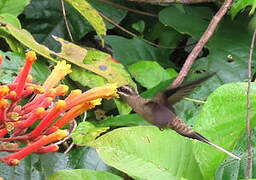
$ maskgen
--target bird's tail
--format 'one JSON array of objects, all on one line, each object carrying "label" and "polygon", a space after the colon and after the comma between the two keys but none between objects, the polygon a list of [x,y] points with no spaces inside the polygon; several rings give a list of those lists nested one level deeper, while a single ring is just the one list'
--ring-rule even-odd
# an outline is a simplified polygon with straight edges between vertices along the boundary
[{"label": "bird's tail", "polygon": [[196,139],[202,142],[204,142],[210,145],[223,152],[229,155],[229,156],[234,158],[238,160],[241,160],[241,158],[228,151],[217,145],[211,142],[198,133],[194,131],[194,135],[195,134],[193,139]]},{"label": "bird's tail", "polygon": [[208,144],[223,152],[236,159],[241,160],[239,157],[224,149],[211,142],[204,137],[198,133],[189,128],[183,121],[178,118],[175,118],[168,126],[168,127],[174,130],[181,135],[190,138],[195,139],[197,140]]}]

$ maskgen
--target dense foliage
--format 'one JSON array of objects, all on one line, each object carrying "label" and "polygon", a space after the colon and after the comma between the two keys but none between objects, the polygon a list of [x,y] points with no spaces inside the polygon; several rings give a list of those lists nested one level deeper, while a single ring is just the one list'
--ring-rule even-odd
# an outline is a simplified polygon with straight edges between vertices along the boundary
[{"label": "dense foliage", "polygon": [[[161,131],[157,128],[149,124],[131,110],[131,108],[118,98],[106,100],[99,106],[77,119],[78,126],[72,134],[72,141],[77,145],[67,154],[63,153],[70,144],[71,140],[62,145],[58,153],[51,153],[43,155],[32,154],[21,160],[18,166],[12,167],[0,162],[0,177],[8,179],[121,179],[129,177],[135,179],[236,179],[245,178],[245,173],[247,158],[246,116],[247,106],[247,86],[245,82],[247,78],[249,52],[252,33],[256,23],[254,15],[255,7],[255,0],[238,0],[233,2],[231,9],[221,21],[213,35],[190,70],[187,80],[196,79],[212,72],[216,72],[215,76],[196,89],[189,97],[176,104],[175,109],[178,116],[194,129],[213,142],[241,157],[242,161],[236,161],[225,154],[205,144],[185,138],[170,130]],[[149,98],[159,91],[169,86],[178,74],[186,58],[207,27],[210,21],[221,5],[218,3],[213,3],[186,5],[178,4],[151,4],[131,2],[124,0],[65,0],[66,19],[72,35],[73,43],[69,35],[63,16],[61,1],[53,0],[1,0],[0,5],[0,54],[5,57],[1,69],[1,83],[6,84],[11,83],[15,78],[20,67],[24,64],[23,60],[26,49],[31,49],[40,55],[30,71],[37,83],[43,83],[49,74],[52,66],[56,61],[63,59],[72,64],[72,71],[63,82],[71,88],[86,90],[109,83],[115,83],[119,86],[129,83],[136,87],[141,96]],[[256,179],[256,160],[255,156],[256,144],[255,128],[256,106],[256,85],[252,83],[251,91],[252,163],[251,177]],[[124,7],[148,12],[148,15],[139,14]],[[252,65],[253,76],[255,79],[255,60]],[[5,156],[7,152],[1,152],[0,157]]]}]

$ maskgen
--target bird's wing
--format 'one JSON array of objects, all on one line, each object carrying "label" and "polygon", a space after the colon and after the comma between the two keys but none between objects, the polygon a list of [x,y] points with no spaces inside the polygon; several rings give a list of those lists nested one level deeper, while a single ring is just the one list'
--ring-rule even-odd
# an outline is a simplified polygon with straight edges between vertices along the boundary
[{"label": "bird's wing", "polygon": [[194,81],[186,83],[183,84],[178,87],[164,90],[163,93],[163,98],[168,99],[168,103],[169,105],[173,105],[178,102],[182,99],[184,98],[184,96],[188,95],[199,85],[203,82],[212,77],[216,73],[213,73],[206,76]]},{"label": "bird's wing", "polygon": [[153,113],[151,113],[152,117],[152,122],[150,122],[160,128],[167,128],[168,125],[170,121],[171,121],[176,117],[174,113],[166,107],[164,105],[157,103],[153,101],[149,101],[146,105],[147,109],[146,111],[149,110]]}]

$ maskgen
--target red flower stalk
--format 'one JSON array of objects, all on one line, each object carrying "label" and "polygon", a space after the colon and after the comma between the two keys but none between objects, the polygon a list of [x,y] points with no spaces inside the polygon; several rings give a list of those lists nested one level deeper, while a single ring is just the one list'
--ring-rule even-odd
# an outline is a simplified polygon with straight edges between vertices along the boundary
[{"label": "red flower stalk", "polygon": [[0,130],[0,138],[1,138],[9,132],[6,127]]},{"label": "red flower stalk", "polygon": [[7,110],[7,106],[9,105],[8,101],[5,99],[0,99],[0,124],[4,124],[7,118],[6,115]]},{"label": "red flower stalk", "polygon": [[[24,67],[20,69],[19,73],[15,80],[10,84],[4,85],[0,85],[0,142],[1,140],[0,151],[16,152],[0,159],[0,161],[4,162],[10,165],[15,165],[19,164],[19,160],[31,153],[42,153],[55,152],[58,150],[58,146],[54,144],[50,144],[54,141],[64,138],[67,134],[66,132],[60,129],[67,123],[89,109],[93,108],[101,102],[101,98],[106,98],[108,99],[117,96],[116,89],[116,85],[110,84],[100,87],[94,88],[82,94],[81,90],[73,90],[65,100],[60,100],[52,107],[52,102],[58,98],[58,96],[64,96],[68,92],[69,87],[65,85],[57,85],[67,74],[71,72],[71,67],[64,61],[58,62],[51,74],[42,86],[33,84],[33,77],[29,73],[30,70],[33,63],[36,59],[35,52],[26,53],[26,62]],[[35,99],[24,105],[20,105],[20,100],[32,94],[36,94]],[[35,123],[36,120],[41,122],[29,133],[25,132]],[[11,148],[8,145],[10,141],[15,141],[15,147]],[[8,101],[12,101],[9,106]],[[58,117],[63,113],[62,117]],[[0,57],[0,64],[1,62],[1,55]],[[19,147],[23,144],[22,148]]]},{"label": "red flower stalk", "polygon": [[51,145],[41,147],[34,152],[40,154],[50,153],[51,151],[51,153],[56,152],[59,150],[59,146],[55,144],[49,144]]},{"label": "red flower stalk", "polygon": [[48,144],[53,142],[56,141],[60,140],[66,137],[67,136],[67,132],[60,129],[55,132],[47,136],[43,136],[42,138],[35,142],[23,148],[19,151],[15,153],[5,156],[7,157],[1,158],[0,159],[0,160],[6,163],[11,166],[20,164],[19,163],[19,160],[30,154],[34,152],[41,147]]},{"label": "red flower stalk", "polygon": [[26,53],[26,61],[24,66],[22,70],[18,76],[19,78],[18,84],[15,90],[16,94],[17,94],[17,98],[20,98],[24,88],[27,77],[32,66],[32,65],[36,59],[36,55],[35,52],[31,51],[30,51]]},{"label": "red flower stalk", "polygon": [[31,126],[34,122],[43,118],[45,110],[43,107],[41,107],[37,108],[26,120],[21,121],[15,129],[13,135],[13,136],[17,136],[21,135],[24,130],[26,131],[27,128]]},{"label": "red flower stalk", "polygon": [[38,104],[34,104],[32,107],[32,105],[26,108],[23,107],[22,111],[19,113],[22,115],[26,114],[32,111],[34,111],[32,110],[39,106],[40,107],[45,108],[49,107],[52,103],[53,102],[53,98],[49,97],[48,97],[44,99],[41,103],[37,105]]},{"label": "red flower stalk", "polygon": [[75,118],[80,115],[84,112],[95,107],[95,106],[100,104],[101,102],[101,98],[93,101],[87,102],[86,102],[83,104],[78,105],[74,107],[67,112],[55,123],[43,134],[49,134],[54,132],[58,129],[63,127],[66,124]]},{"label": "red flower stalk", "polygon": [[26,135],[28,139],[33,139],[40,135],[40,134],[52,124],[63,111],[65,111],[66,103],[64,100],[59,100],[51,110],[48,115],[44,118],[43,119],[40,123],[32,132],[27,135]]},{"label": "red flower stalk", "polygon": [[68,100],[67,103],[67,107],[65,108],[69,109],[79,104],[93,100],[100,98],[104,98],[109,99],[118,96],[116,92],[116,88],[117,88],[116,84],[106,84],[106,85],[99,87],[94,88],[87,91],[73,98]]},{"label": "red flower stalk", "polygon": [[3,59],[2,55],[0,53],[0,69],[1,71],[1,67]]}]

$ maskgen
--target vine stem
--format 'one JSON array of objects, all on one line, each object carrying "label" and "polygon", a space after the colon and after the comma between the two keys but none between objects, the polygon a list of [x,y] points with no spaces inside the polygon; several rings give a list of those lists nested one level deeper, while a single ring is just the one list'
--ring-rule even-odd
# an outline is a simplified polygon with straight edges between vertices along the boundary
[{"label": "vine stem", "polygon": [[251,178],[251,165],[252,167],[251,160],[251,141],[250,124],[250,95],[251,77],[251,64],[253,51],[255,42],[256,30],[256,29],[255,29],[253,34],[251,43],[249,59],[248,64],[248,82],[247,99],[247,111],[246,126],[248,141],[248,157],[247,161],[246,176],[247,180],[249,178]]},{"label": "vine stem", "polygon": [[179,86],[187,75],[192,65],[205,45],[213,34],[218,24],[227,11],[230,7],[232,2],[232,0],[225,0],[218,12],[215,15],[212,19],[206,30],[202,36],[187,58],[178,76],[174,81],[170,87],[171,88],[173,88]]}]

